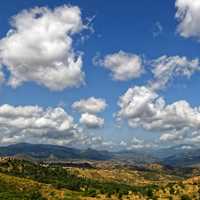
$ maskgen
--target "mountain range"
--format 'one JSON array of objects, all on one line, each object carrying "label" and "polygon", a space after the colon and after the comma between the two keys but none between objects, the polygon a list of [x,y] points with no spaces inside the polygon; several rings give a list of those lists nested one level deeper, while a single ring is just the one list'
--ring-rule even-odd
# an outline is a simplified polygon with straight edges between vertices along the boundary
[{"label": "mountain range", "polygon": [[0,147],[0,156],[14,156],[21,157],[25,156],[30,157],[36,159],[44,159],[55,160],[59,159],[63,160],[70,159],[78,159],[99,160],[106,160],[111,159],[112,156],[113,155],[106,151],[98,151],[91,149],[82,150],[68,147],[55,145],[39,144],[19,143],[7,146]]},{"label": "mountain range", "polygon": [[6,146],[0,146],[0,156],[5,156],[29,158],[39,160],[55,160],[53,161],[60,160],[94,160],[98,161],[105,160],[103,161],[110,160],[115,160],[120,161],[126,163],[136,164],[155,163],[155,162],[165,164],[163,165],[178,166],[191,166],[200,164],[200,150],[197,146],[185,145],[180,145],[168,148],[159,149],[155,150],[146,150],[138,149],[127,151],[112,152],[106,151],[101,151],[88,148],[83,150],[69,147],[55,145],[41,144],[17,143],[19,144],[14,144]]}]

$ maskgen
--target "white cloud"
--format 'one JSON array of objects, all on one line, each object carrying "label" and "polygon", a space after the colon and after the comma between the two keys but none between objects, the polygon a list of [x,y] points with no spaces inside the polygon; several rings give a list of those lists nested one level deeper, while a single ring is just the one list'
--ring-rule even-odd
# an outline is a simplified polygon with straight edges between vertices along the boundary
[{"label": "white cloud", "polygon": [[0,66],[0,86],[5,80],[4,73],[3,73],[1,65]]},{"label": "white cloud", "polygon": [[157,144],[147,141],[149,142],[147,142],[141,139],[134,137],[131,139],[130,139],[126,142],[122,140],[119,144],[119,146],[123,149],[121,150],[125,149],[127,150],[140,149],[149,148],[153,148],[157,146]]},{"label": "white cloud", "polygon": [[98,64],[102,66],[111,71],[112,78],[115,80],[125,81],[127,80],[134,79],[140,77],[143,72],[143,67],[142,60],[139,55],[128,53],[121,51],[118,52],[113,54],[107,54],[103,60],[97,60],[95,64]]},{"label": "white cloud", "polygon": [[29,10],[24,10],[12,18],[11,25],[12,29],[9,30],[6,36],[0,40],[0,60],[2,65],[6,66],[10,74],[8,84],[15,88],[28,81],[32,81],[44,86],[52,90],[62,90],[67,87],[78,86],[84,82],[84,74],[82,71],[82,58],[80,54],[77,54],[73,48],[73,35],[80,32],[84,27],[82,22],[80,9],[77,7],[67,6],[65,5],[51,10],[45,7],[39,7]]},{"label": "white cloud", "polygon": [[177,11],[175,16],[179,22],[178,28],[177,29],[181,36],[188,38],[189,37],[194,37],[199,39],[200,37],[200,28],[199,24],[200,18],[200,1],[198,0],[176,0],[175,6],[176,4]]},{"label": "white cloud", "polygon": [[155,37],[157,37],[162,34],[163,30],[163,27],[160,22],[157,21],[154,26],[153,35]]},{"label": "white cloud", "polygon": [[166,141],[172,141],[170,142],[177,141],[184,140],[184,137],[182,135],[178,134],[176,133],[178,132],[173,132],[175,133],[166,133],[162,135],[161,134],[160,140],[165,142]]},{"label": "white cloud", "polygon": [[130,141],[129,143],[128,141],[127,148],[128,150],[135,149],[136,149],[151,148],[156,147],[156,144],[154,144],[150,142],[148,142],[148,143],[143,140],[139,139],[135,137],[133,137]]},{"label": "white cloud", "polygon": [[81,113],[82,113],[79,122],[80,120],[80,123],[85,125],[88,128],[99,128],[103,126],[104,124],[104,119],[95,115],[95,113],[98,113],[103,111],[107,106],[106,102],[105,100],[100,98],[91,97],[87,99],[82,99],[79,101],[77,101],[72,104],[72,108],[75,109]]},{"label": "white cloud", "polygon": [[105,100],[100,98],[91,97],[87,99],[82,99],[79,101],[77,101],[72,104],[72,108],[78,110],[80,112],[97,113],[103,111],[107,106],[107,105]]},{"label": "white cloud", "polygon": [[107,150],[112,151],[118,149],[118,147],[117,143],[115,143],[112,141],[106,140],[106,142],[102,136],[96,136],[92,135],[94,136],[90,135],[92,136],[86,140],[87,145],[91,147],[92,149],[103,150]]},{"label": "white cloud", "polygon": [[73,118],[65,112],[65,110],[60,107],[54,108],[49,108],[45,109],[41,107],[37,106],[19,106],[15,107],[10,105],[5,104],[5,105],[0,106],[0,130],[1,134],[0,137],[0,144],[5,144],[21,142],[41,143],[45,143],[60,144],[60,145],[81,143],[83,138],[81,130],[76,123],[75,125]]},{"label": "white cloud", "polygon": [[136,120],[143,117],[148,116],[152,113],[153,114],[151,110],[152,110],[152,106],[149,106],[150,101],[151,102],[159,96],[151,90],[145,87],[146,86],[138,87],[136,85],[136,87],[128,89],[128,90],[124,95],[120,97],[118,104],[121,109],[118,114],[119,117],[130,119],[136,119]]},{"label": "white cloud", "polygon": [[83,113],[82,115],[81,113],[80,123],[84,124],[87,128],[99,128],[103,126],[104,124],[104,119],[96,116],[97,115],[87,113]]},{"label": "white cloud", "polygon": [[140,87],[136,86],[137,87],[130,88],[124,95],[120,97],[119,102],[120,110],[117,115],[119,119],[126,119],[131,127],[141,127],[149,131],[160,133],[162,134],[161,140],[168,140],[183,139],[194,132],[198,131],[200,127],[200,107],[193,107],[187,102],[183,100],[175,102],[171,104],[166,104],[165,100],[156,93],[151,89],[147,87],[143,86]]},{"label": "white cloud", "polygon": [[169,57],[165,55],[166,56],[162,56],[150,62],[153,67],[152,71],[154,76],[154,80],[150,82],[150,87],[154,89],[161,89],[166,87],[166,86],[169,82],[171,80],[175,77],[180,76],[185,76],[189,78],[190,78],[193,73],[200,70],[199,59],[193,59],[191,60],[185,57],[175,56],[169,56]]}]

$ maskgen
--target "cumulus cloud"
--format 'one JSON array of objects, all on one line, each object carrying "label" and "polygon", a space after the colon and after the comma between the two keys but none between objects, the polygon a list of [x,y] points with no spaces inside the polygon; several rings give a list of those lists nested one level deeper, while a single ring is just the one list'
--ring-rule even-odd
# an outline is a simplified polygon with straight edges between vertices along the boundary
[{"label": "cumulus cloud", "polygon": [[176,0],[175,6],[176,4],[177,11],[175,16],[179,23],[177,30],[180,34],[182,36],[186,38],[191,37],[200,38],[200,28],[199,24],[200,18],[200,1],[198,0]]},{"label": "cumulus cloud", "polygon": [[164,141],[169,141],[173,142],[176,141],[180,141],[184,140],[184,136],[176,132],[172,133],[174,134],[170,133],[166,133],[162,135],[161,134],[160,140],[166,142]]},{"label": "cumulus cloud", "polygon": [[11,27],[6,36],[0,40],[0,61],[2,65],[6,66],[10,74],[8,84],[15,88],[28,81],[32,81],[44,86],[52,90],[62,90],[67,87],[78,86],[84,82],[84,74],[82,71],[82,57],[80,53],[76,53],[73,47],[73,35],[80,32],[85,27],[82,22],[80,8],[73,6],[68,6],[64,5],[51,10],[45,7],[39,7],[29,10],[24,10],[12,18]]},{"label": "cumulus cloud", "polygon": [[158,144],[155,142],[150,141],[146,141],[142,139],[140,139],[136,137],[131,137],[133,138],[129,138],[128,141],[126,141],[122,140],[118,145],[116,143],[115,146],[117,146],[119,150],[130,150],[145,149],[150,149],[158,147]]},{"label": "cumulus cloud", "polygon": [[138,149],[151,148],[156,147],[156,144],[154,144],[150,142],[148,142],[148,143],[143,140],[139,139],[135,137],[134,137],[127,142],[122,141],[120,142],[120,146],[128,150]]},{"label": "cumulus cloud", "polygon": [[20,142],[43,143],[47,143],[58,144],[62,145],[71,144],[82,143],[84,139],[81,130],[70,115],[66,113],[64,109],[60,107],[43,109],[45,108],[37,106],[19,106],[15,107],[10,105],[5,104],[0,106],[0,133],[1,131],[0,140],[0,144],[7,144]]},{"label": "cumulus cloud", "polygon": [[82,115],[81,113],[80,123],[84,124],[87,128],[99,128],[103,126],[104,124],[104,119],[96,116],[97,115],[87,113],[83,113]]},{"label": "cumulus cloud", "polygon": [[77,101],[72,104],[72,108],[75,109],[80,112],[95,113],[102,112],[107,106],[107,104],[105,100],[100,98],[91,97],[87,99],[82,99],[79,101]]},{"label": "cumulus cloud", "polygon": [[118,103],[120,108],[120,110],[117,115],[120,120],[125,119],[128,121],[129,126],[136,128],[137,127],[141,127],[149,131],[157,132],[162,134],[161,140],[180,140],[186,137],[192,133],[198,131],[200,127],[200,107],[193,107],[187,102],[183,100],[175,102],[171,104],[166,104],[165,100],[161,97],[154,91],[150,88],[143,86],[140,87],[136,86],[137,87],[129,88],[125,94],[121,96]]},{"label": "cumulus cloud", "polygon": [[135,54],[128,53],[121,51],[118,52],[113,54],[109,54],[104,57],[104,59],[96,60],[94,62],[97,66],[97,64],[102,66],[111,71],[111,75],[114,80],[124,81],[134,79],[140,77],[143,72],[143,65],[141,57]]},{"label": "cumulus cloud", "polygon": [[191,60],[186,57],[174,56],[168,56],[164,55],[166,56],[162,56],[150,62],[153,67],[152,71],[154,76],[154,80],[150,81],[150,87],[154,89],[161,89],[166,87],[166,86],[169,82],[171,80],[175,77],[180,76],[185,76],[188,78],[190,78],[194,72],[198,71],[200,70],[199,59],[191,59]]}]

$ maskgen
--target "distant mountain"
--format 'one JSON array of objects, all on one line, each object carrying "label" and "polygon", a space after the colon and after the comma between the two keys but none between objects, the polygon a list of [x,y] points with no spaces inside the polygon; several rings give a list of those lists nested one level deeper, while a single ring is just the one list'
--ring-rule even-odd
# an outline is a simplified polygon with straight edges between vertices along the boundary
[{"label": "distant mountain", "polygon": [[119,152],[114,154],[114,159],[121,160],[128,163],[133,164],[142,164],[140,165],[147,163],[159,163],[164,166],[173,167],[185,167],[200,166],[200,149],[197,145],[189,144],[180,144],[182,145],[177,145],[172,147],[159,149],[155,149],[143,150],[125,151]]},{"label": "distant mountain", "polygon": [[143,150],[128,150],[124,151],[117,152],[113,155],[113,159],[119,160],[125,162],[132,164],[144,164],[148,163],[159,162],[159,160],[155,157]]},{"label": "distant mountain", "polygon": [[18,157],[26,159],[35,160],[57,161],[66,160],[92,160],[101,161],[112,160],[129,165],[142,165],[150,163],[159,163],[165,165],[182,167],[196,165],[200,165],[200,148],[197,148],[197,146],[185,145],[180,145],[168,148],[153,150],[145,151],[147,150],[135,150],[115,152],[101,151],[96,150],[88,148],[83,150],[79,149],[62,146],[55,145],[41,144],[37,144],[20,143],[7,146],[0,146],[0,156],[11,156]]},{"label": "distant mountain", "polygon": [[200,149],[197,145],[191,144],[182,144],[174,146],[167,148],[163,148],[151,151],[151,155],[158,158],[162,164],[167,165],[181,167],[187,167],[195,165],[200,165]]},{"label": "distant mountain", "polygon": [[189,144],[182,144],[178,145],[170,147],[165,148],[155,149],[150,152],[149,152],[152,156],[157,157],[157,158],[162,160],[169,157],[179,154],[181,154],[186,153],[199,148],[197,145]]},{"label": "distant mountain", "polygon": [[158,160],[141,150],[142,151],[136,150],[128,151],[112,152],[104,151],[100,151],[88,148],[83,150],[79,149],[71,148],[63,146],[43,144],[42,144],[17,143],[19,144],[8,145],[10,146],[4,146],[0,147],[0,156],[9,156],[20,157],[26,159],[32,159],[52,161],[65,160],[75,159],[80,160],[113,160],[125,163],[126,164],[143,164],[148,163],[157,162]]},{"label": "distant mountain", "polygon": [[36,159],[46,159],[50,160],[67,159],[78,159],[97,160],[108,160],[112,158],[112,154],[106,151],[98,151],[91,149],[82,150],[63,146],[53,145],[42,144],[38,144],[18,143],[20,144],[15,144],[4,147],[0,147],[0,156],[13,156],[30,157]]},{"label": "distant mountain", "polygon": [[200,149],[186,149],[183,151],[177,152],[173,152],[175,153],[161,160],[165,164],[173,166],[186,167],[198,165],[200,165]]}]

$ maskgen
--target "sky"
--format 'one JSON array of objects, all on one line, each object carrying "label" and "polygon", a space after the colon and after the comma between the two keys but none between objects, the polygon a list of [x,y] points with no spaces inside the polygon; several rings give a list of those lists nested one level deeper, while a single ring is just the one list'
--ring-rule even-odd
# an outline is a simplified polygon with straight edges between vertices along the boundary
[{"label": "sky", "polygon": [[153,4],[148,0],[127,1],[77,0],[51,0],[9,0],[0,2],[0,141],[0,145],[6,145],[19,142],[44,143],[71,146],[78,148],[91,148],[113,150],[143,148],[159,148],[181,144],[200,144],[200,99],[198,94],[200,81],[200,63],[199,59],[200,41],[200,0],[155,0]]}]

